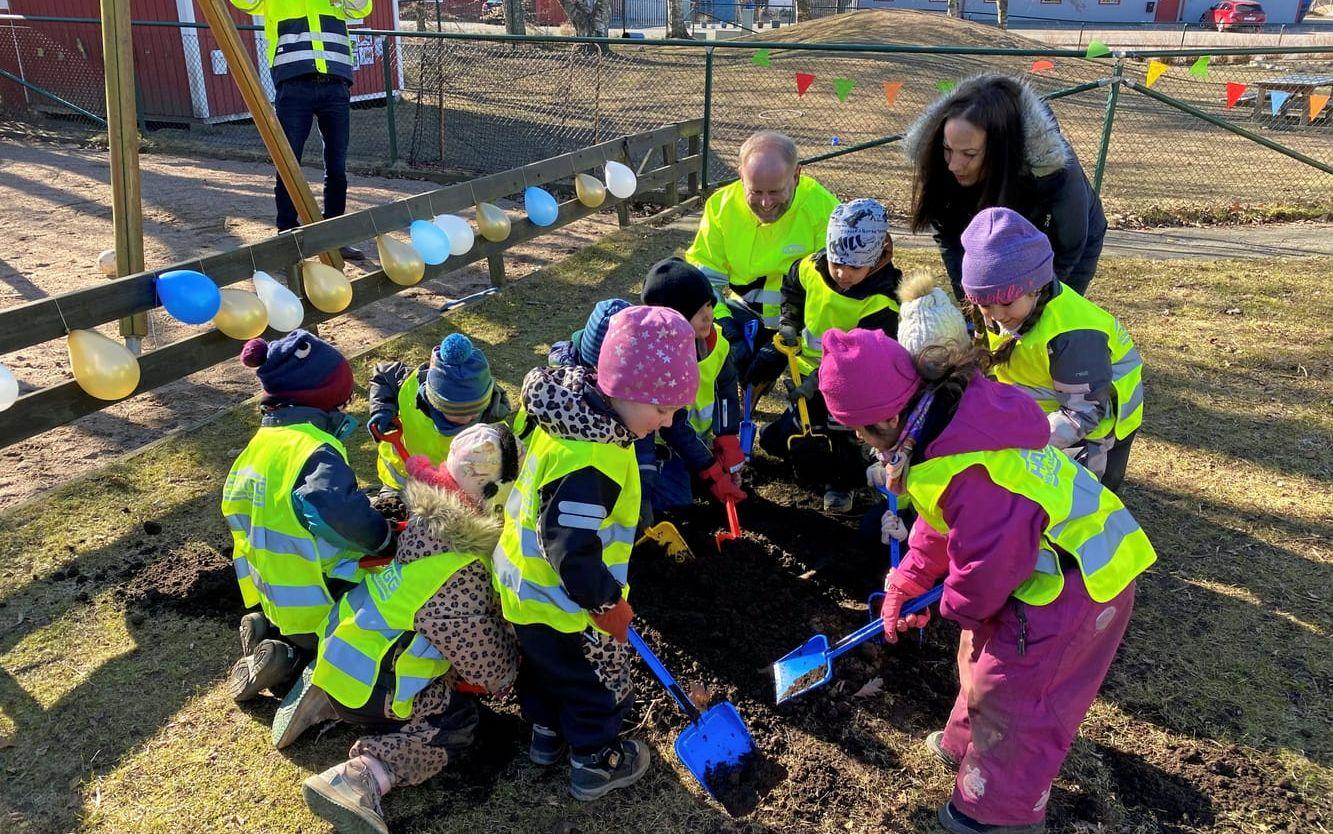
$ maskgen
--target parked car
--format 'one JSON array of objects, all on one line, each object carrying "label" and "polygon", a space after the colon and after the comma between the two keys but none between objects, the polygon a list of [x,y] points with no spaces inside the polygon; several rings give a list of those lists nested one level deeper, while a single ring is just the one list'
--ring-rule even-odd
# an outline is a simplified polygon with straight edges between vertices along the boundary
[{"label": "parked car", "polygon": [[504,5],[503,0],[482,0],[480,18],[484,22],[503,22],[504,16]]},{"label": "parked car", "polygon": [[1258,3],[1241,0],[1222,0],[1204,12],[1200,20],[1200,25],[1204,27],[1215,27],[1218,32],[1230,30],[1235,31],[1248,28],[1258,32],[1266,22],[1266,14],[1262,6]]}]

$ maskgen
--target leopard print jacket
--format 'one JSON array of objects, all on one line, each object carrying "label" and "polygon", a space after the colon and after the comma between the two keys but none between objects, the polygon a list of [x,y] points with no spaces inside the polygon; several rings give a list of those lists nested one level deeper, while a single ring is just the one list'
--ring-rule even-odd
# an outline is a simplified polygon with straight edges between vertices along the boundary
[{"label": "leopard print jacket", "polygon": [[562,366],[558,367],[538,367],[529,372],[522,385],[521,400],[529,419],[554,436],[566,439],[616,444],[625,447],[631,446],[637,439],[618,418],[596,386],[596,373],[590,368]]}]

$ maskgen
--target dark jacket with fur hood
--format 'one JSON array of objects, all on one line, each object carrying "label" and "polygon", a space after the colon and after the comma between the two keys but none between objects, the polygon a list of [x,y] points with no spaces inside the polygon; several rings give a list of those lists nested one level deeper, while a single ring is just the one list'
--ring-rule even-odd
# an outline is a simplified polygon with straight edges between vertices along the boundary
[{"label": "dark jacket with fur hood", "polygon": [[[915,171],[928,153],[936,152],[931,143],[948,108],[960,97],[977,87],[1004,79],[1016,82],[1020,90],[1019,109],[1023,125],[1027,205],[1004,206],[1020,212],[1049,237],[1054,253],[1055,276],[1082,294],[1094,273],[1107,226],[1101,203],[1068,142],[1062,134],[1052,110],[1025,81],[988,73],[963,82],[954,91],[931,104],[912,126],[904,139],[904,150]],[[956,293],[961,297],[962,232],[980,210],[978,188],[958,188],[942,217],[931,219],[934,235]]]}]

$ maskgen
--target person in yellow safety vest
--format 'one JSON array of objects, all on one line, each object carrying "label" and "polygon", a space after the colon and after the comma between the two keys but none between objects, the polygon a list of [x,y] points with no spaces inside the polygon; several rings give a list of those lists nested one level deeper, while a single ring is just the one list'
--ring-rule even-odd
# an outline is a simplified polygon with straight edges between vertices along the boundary
[{"label": "person in yellow safety vest", "polygon": [[[401,426],[403,444],[409,455],[423,455],[436,465],[443,464],[453,437],[474,422],[497,423],[509,418],[511,406],[503,389],[495,385],[486,357],[465,335],[454,333],[447,336],[432,351],[430,361],[412,370],[405,362],[378,363],[369,384],[370,415],[368,427],[384,435]],[[377,472],[383,485],[390,490],[400,489],[406,477],[405,464],[391,442],[378,442]]]},{"label": "person in yellow safety vest", "polygon": [[1048,416],[1051,443],[1094,472],[1106,487],[1116,492],[1124,479],[1131,446],[1143,418],[1143,360],[1126,330],[1112,315],[1054,278],[1052,248],[1046,236],[1016,211],[994,207],[980,212],[963,233],[962,281],[967,301],[982,313],[992,357],[991,373],[997,380],[1017,386],[1033,397]]},{"label": "person in yellow safety vest", "polygon": [[655,512],[690,505],[693,499],[692,478],[696,478],[720,504],[743,501],[746,495],[740,484],[740,473],[746,461],[739,440],[741,413],[736,371],[731,360],[731,349],[714,320],[714,298],[711,287],[700,270],[677,256],[654,263],[646,277],[642,295],[644,305],[672,308],[683,315],[692,326],[701,381],[694,402],[676,413],[671,426],[658,432],[662,454],[669,455],[643,484]]},{"label": "person in yellow safety vest", "polygon": [[353,376],[349,363],[333,346],[299,328],[272,343],[253,338],[242,347],[241,362],[256,371],[263,390],[260,428],[233,464],[223,488],[221,509],[232,536],[234,565],[245,607],[259,606],[261,610],[244,616],[239,626],[242,656],[233,667],[228,687],[237,702],[253,698],[263,690],[281,688],[314,652],[318,628],[341,592],[363,577],[357,560],[365,554],[391,554],[395,537],[390,525],[359,489],[342,440],[355,430],[356,420],[341,411],[353,394]]},{"label": "person in yellow safety vest", "polygon": [[902,617],[903,604],[942,581],[941,614],[964,628],[958,655],[960,690],[945,729],[925,739],[930,752],[958,772],[952,797],[938,811],[944,830],[961,834],[995,830],[1024,834],[1042,832],[1051,786],[1121,643],[1133,606],[1136,580],[1157,558],[1150,541],[1125,506],[1086,469],[1046,442],[1050,432],[1043,411],[1022,391],[983,377],[985,356],[980,350],[927,383],[906,349],[880,332],[833,330],[826,335],[820,385],[833,417],[856,430],[886,465],[890,490],[910,496],[919,516],[911,534],[908,553],[887,578],[882,614],[886,639],[893,643],[902,631],[925,624],[930,612]]},{"label": "person in yellow safety vest", "polygon": [[[734,353],[742,384],[770,384],[785,366],[785,358],[772,349],[771,340],[779,324],[781,281],[793,263],[824,246],[828,220],[839,200],[813,178],[802,174],[796,145],[787,135],[765,129],[752,135],[741,145],[738,163],[739,180],[716,190],[706,201],[699,229],[684,258],[702,270],[718,294],[716,317]],[[747,347],[743,332],[745,323],[758,317],[763,321],[753,351]]]},{"label": "person in yellow safety vest", "polygon": [[[235,7],[249,14],[263,17],[269,70],[275,91],[274,112],[299,163],[313,124],[317,123],[323,144],[325,176],[323,218],[341,216],[345,211],[347,186],[346,161],[350,135],[350,92],[357,64],[346,22],[364,20],[372,11],[372,0],[230,0]],[[279,232],[301,225],[293,201],[279,178],[274,186],[277,211],[276,225]],[[343,247],[343,257],[358,259],[365,257],[359,249]]]},{"label": "person in yellow safety vest", "polygon": [[668,308],[629,307],[612,316],[595,371],[579,366],[538,367],[528,374],[522,386],[521,413],[525,415],[526,461],[505,506],[505,527],[493,557],[494,576],[506,619],[515,625],[523,657],[517,693],[525,717],[534,725],[529,759],[546,767],[563,761],[571,749],[570,795],[589,801],[639,780],[649,767],[649,749],[642,741],[619,738],[621,724],[633,702],[627,636],[633,612],[628,601],[628,565],[640,512],[640,479],[633,443],[670,424],[676,411],[694,401],[700,381],[692,328],[680,313]]},{"label": "person in yellow safety vest", "polygon": [[838,205],[831,215],[826,234],[826,247],[793,263],[782,283],[781,321],[777,336],[787,345],[801,347],[796,360],[803,378],[800,386],[788,386],[788,409],[777,419],[759,431],[759,444],[769,455],[781,459],[800,454],[800,446],[789,450],[788,440],[802,431],[797,401],[804,398],[813,429],[828,434],[834,455],[821,453],[817,460],[794,460],[804,480],[813,480],[823,487],[825,512],[848,513],[853,509],[855,490],[866,464],[852,432],[830,421],[817,385],[824,333],[832,329],[874,328],[894,337],[897,333],[899,307],[895,292],[903,274],[893,264],[893,246],[886,209],[873,199],[860,199]]},{"label": "person in yellow safety vest", "polygon": [[344,832],[387,831],[380,799],[392,788],[420,784],[439,772],[473,743],[478,725],[477,694],[502,691],[515,683],[519,648],[512,628],[503,618],[490,573],[490,560],[502,528],[495,502],[501,488],[515,480],[524,450],[506,426],[477,424],[458,434],[444,464],[437,467],[419,455],[410,458],[403,497],[410,514],[393,562],[346,594],[323,624],[318,656],[280,706],[273,721],[273,741],[280,750],[295,742],[308,727],[336,718],[366,728],[348,752],[348,760],[304,781],[304,797],[313,812]]}]

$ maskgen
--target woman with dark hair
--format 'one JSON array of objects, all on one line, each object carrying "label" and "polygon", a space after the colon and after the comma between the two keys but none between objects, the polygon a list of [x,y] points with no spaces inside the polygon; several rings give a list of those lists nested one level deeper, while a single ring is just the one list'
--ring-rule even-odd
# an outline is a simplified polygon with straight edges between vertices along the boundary
[{"label": "woman with dark hair", "polygon": [[994,207],[1009,208],[1023,215],[1048,237],[1055,254],[1054,267],[1057,279],[1083,295],[1095,271],[1107,227],[1103,209],[1068,141],[1062,135],[1053,112],[1025,82],[1004,75],[988,74],[970,79],[929,107],[907,133],[904,152],[915,168],[911,230],[932,229],[956,295],[961,300],[962,232],[981,210]]}]

